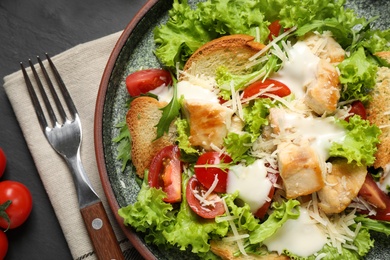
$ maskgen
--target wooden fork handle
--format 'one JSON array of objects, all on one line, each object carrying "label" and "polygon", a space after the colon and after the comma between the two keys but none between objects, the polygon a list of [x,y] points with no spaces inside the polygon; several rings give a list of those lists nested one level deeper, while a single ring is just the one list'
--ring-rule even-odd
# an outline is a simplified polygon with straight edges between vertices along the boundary
[{"label": "wooden fork handle", "polygon": [[120,248],[113,230],[101,201],[98,202],[80,209],[83,218],[88,232],[95,250],[98,259],[103,260],[123,260],[124,258],[123,254]]}]

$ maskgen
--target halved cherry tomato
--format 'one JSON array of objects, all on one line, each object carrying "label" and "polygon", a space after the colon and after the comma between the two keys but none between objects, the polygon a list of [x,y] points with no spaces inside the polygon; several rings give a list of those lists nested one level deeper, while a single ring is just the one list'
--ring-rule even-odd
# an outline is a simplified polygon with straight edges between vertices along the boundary
[{"label": "halved cherry tomato", "polygon": [[4,259],[7,253],[8,249],[8,240],[6,234],[1,229],[0,231],[0,259]]},{"label": "halved cherry tomato", "polygon": [[[359,115],[362,119],[366,120],[367,118],[366,110],[362,102],[358,100],[353,102],[352,102],[350,111],[348,112],[354,115]],[[350,116],[345,119],[347,121],[349,121]]]},{"label": "halved cherry tomato", "polygon": [[217,216],[224,214],[225,210],[223,203],[218,195],[213,191],[207,198],[207,200],[216,200],[212,205],[202,205],[199,199],[194,196],[195,192],[201,196],[208,191],[198,180],[194,175],[189,180],[186,188],[186,192],[187,202],[191,209],[198,215],[203,218],[209,219],[213,219]]},{"label": "halved cherry tomato", "polygon": [[213,191],[217,192],[226,192],[227,177],[227,173],[228,169],[221,164],[232,162],[232,158],[225,154],[220,155],[218,152],[206,152],[199,157],[196,163],[195,169],[195,173],[196,177],[200,183],[208,189],[211,187],[215,179],[216,175],[218,179],[218,183]]},{"label": "halved cherry tomato", "polygon": [[[376,207],[376,215],[369,215],[368,217],[373,219],[386,221],[390,221],[390,197],[378,187],[371,174],[367,173],[365,181],[358,194],[360,196],[367,201]],[[370,212],[363,211],[362,214],[367,214]]]},{"label": "halved cherry tomato", "polygon": [[4,173],[6,166],[6,157],[4,152],[0,147],[0,179]]},{"label": "halved cherry tomato", "polygon": [[167,86],[172,84],[172,77],[169,71],[161,69],[147,69],[143,70],[137,71],[127,76],[126,81],[127,90],[131,96],[139,96],[140,94],[144,94],[165,84]]},{"label": "halved cherry tomato", "polygon": [[262,90],[268,87],[272,84],[275,86],[271,87],[276,89],[268,92],[267,93],[276,95],[280,97],[284,97],[290,95],[291,91],[286,85],[279,81],[271,79],[266,79],[264,82],[260,81],[255,82],[248,86],[248,87],[244,89],[243,94],[243,98],[248,98],[256,95]]},{"label": "halved cherry tomato", "polygon": [[[268,195],[268,199],[269,198],[271,199],[267,201],[263,204],[263,206],[258,209],[254,215],[258,218],[261,219],[265,216],[271,204],[271,200],[274,195],[275,191],[275,187],[276,186],[272,185]],[[267,176],[271,182],[273,184],[277,183],[279,179],[279,174],[272,173],[268,173]]]},{"label": "halved cherry tomato", "polygon": [[[27,219],[31,212],[32,208],[32,196],[30,192],[27,187],[23,184],[19,182],[13,181],[2,181],[0,184],[0,227],[4,229],[12,229],[18,227],[24,223]],[[8,223],[7,217],[10,219]]]},{"label": "halved cherry tomato", "polygon": [[181,171],[180,153],[180,149],[176,145],[172,145],[164,148],[156,154],[151,163],[149,168],[148,181],[149,187],[160,188],[168,195],[164,200],[165,202],[172,203],[181,202],[181,177],[182,169]]},{"label": "halved cherry tomato", "polygon": [[270,34],[269,34],[268,38],[271,42],[275,37],[279,36],[280,31],[282,27],[279,22],[279,20],[277,20],[273,22],[268,26],[269,31],[270,29]]}]

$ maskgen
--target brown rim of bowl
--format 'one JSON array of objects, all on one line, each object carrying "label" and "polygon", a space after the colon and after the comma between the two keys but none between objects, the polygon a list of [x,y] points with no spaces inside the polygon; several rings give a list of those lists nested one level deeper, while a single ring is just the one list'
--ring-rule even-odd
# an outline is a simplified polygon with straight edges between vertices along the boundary
[{"label": "brown rim of bowl", "polygon": [[94,122],[94,134],[95,152],[97,163],[97,165],[103,189],[108,201],[108,203],[114,215],[117,222],[131,243],[145,259],[157,259],[143,243],[137,235],[128,227],[123,224],[123,219],[118,214],[119,205],[116,199],[109,180],[105,163],[105,158],[103,150],[97,147],[103,147],[103,137],[102,126],[104,102],[108,86],[109,80],[117,59],[123,47],[131,33],[143,17],[159,0],[149,0],[137,13],[126,27],[117,42],[108,60],[101,80],[96,103]]}]

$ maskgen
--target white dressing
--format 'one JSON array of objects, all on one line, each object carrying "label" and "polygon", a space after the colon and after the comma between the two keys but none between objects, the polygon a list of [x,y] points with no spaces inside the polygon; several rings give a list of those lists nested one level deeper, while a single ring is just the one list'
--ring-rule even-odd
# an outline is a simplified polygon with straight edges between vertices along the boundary
[{"label": "white dressing", "polygon": [[[177,84],[177,96],[180,97],[183,95],[186,100],[198,100],[204,102],[219,103],[218,96],[211,90],[198,85],[196,85],[188,81],[179,81]],[[159,101],[163,101],[169,103],[173,96],[173,88],[171,87],[167,88],[166,86],[161,86],[149,92],[158,96]]]},{"label": "white dressing", "polygon": [[270,78],[280,81],[290,88],[291,92],[296,95],[294,96],[298,99],[302,98],[305,94],[307,85],[316,80],[317,67],[320,60],[316,55],[314,55],[307,45],[303,42],[300,41],[293,45],[291,49],[286,50],[287,52],[288,59],[280,70]]},{"label": "white dressing", "polygon": [[237,165],[230,167],[228,175],[227,184],[227,193],[231,194],[237,191],[239,192],[239,198],[246,202],[250,207],[252,212],[255,213],[268,199],[268,195],[271,188],[273,184],[271,182],[267,177],[267,170],[264,164],[264,160],[256,160],[254,163],[248,166],[241,165]]},{"label": "white dressing", "polygon": [[289,113],[285,112],[283,120],[282,118],[283,123],[280,127],[284,128],[284,129],[294,133],[297,133],[298,137],[302,137],[308,140],[313,148],[324,162],[329,158],[329,150],[333,142],[334,143],[342,143],[346,135],[346,130],[340,126],[336,125],[333,117],[322,118],[308,117],[304,117],[303,115],[295,113]]},{"label": "white dressing", "polygon": [[267,247],[269,251],[275,251],[281,254],[283,250],[287,250],[296,255],[303,257],[307,257],[317,252],[323,248],[327,241],[327,237],[310,217],[306,209],[300,207],[300,215],[298,219],[291,219],[287,220],[283,226],[279,229],[278,229],[274,235],[264,241],[264,243]]}]

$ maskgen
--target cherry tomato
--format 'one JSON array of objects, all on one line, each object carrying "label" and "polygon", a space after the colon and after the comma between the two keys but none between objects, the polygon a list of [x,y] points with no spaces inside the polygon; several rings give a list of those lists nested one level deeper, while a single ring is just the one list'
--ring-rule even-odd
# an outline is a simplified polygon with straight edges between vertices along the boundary
[{"label": "cherry tomato", "polygon": [[286,85],[276,80],[270,79],[266,79],[264,82],[260,81],[255,82],[250,85],[246,88],[244,89],[243,94],[243,98],[249,98],[249,97],[257,95],[260,91],[268,87],[272,84],[274,84],[275,85],[271,88],[275,88],[275,90],[268,91],[267,93],[276,95],[280,97],[284,97],[290,95],[291,91]]},{"label": "cherry tomato", "polygon": [[226,192],[227,177],[227,173],[228,169],[221,164],[225,163],[229,163],[233,160],[228,155],[224,154],[221,155],[217,152],[206,152],[199,157],[196,163],[195,169],[195,173],[196,177],[200,183],[208,189],[211,187],[215,179],[216,175],[218,179],[218,183],[214,190],[216,192]]},{"label": "cherry tomato", "polygon": [[7,253],[8,249],[8,240],[6,234],[1,229],[0,231],[0,259],[4,259]]},{"label": "cherry tomato", "polygon": [[179,159],[180,157],[180,149],[176,145],[172,145],[164,148],[159,152],[154,157],[149,168],[148,182],[150,187],[161,188],[168,195],[163,201],[170,203],[181,202],[181,163]]},{"label": "cherry tomato", "polygon": [[[359,115],[362,119],[366,120],[367,118],[366,110],[362,102],[358,100],[353,102],[352,101],[350,112],[348,113],[354,114],[351,116],[355,115]],[[350,116],[345,119],[347,121],[349,121]]]},{"label": "cherry tomato", "polygon": [[[272,200],[269,200],[264,203],[263,206],[258,209],[254,215],[258,218],[261,219],[265,216],[271,204],[271,201]],[[268,173],[267,176],[271,182],[271,183],[274,184],[278,182],[279,178],[279,174],[272,173]],[[268,197],[271,199],[274,196],[275,190],[275,186],[273,185],[272,185],[272,186],[269,192]]]},{"label": "cherry tomato", "polygon": [[269,34],[268,38],[271,42],[275,37],[279,36],[280,31],[282,27],[279,22],[279,20],[277,20],[273,22],[268,26],[269,31],[270,29],[270,34]]},{"label": "cherry tomato", "polygon": [[5,170],[6,166],[6,157],[4,152],[0,147],[0,178],[1,178]]},{"label": "cherry tomato", "polygon": [[161,69],[147,69],[143,70],[137,71],[127,76],[126,81],[127,90],[131,96],[139,96],[140,94],[144,94],[165,84],[167,86],[172,84],[172,77],[169,71]]},{"label": "cherry tomato", "polygon": [[207,200],[215,200],[215,204],[214,202],[213,205],[202,205],[199,199],[194,196],[195,192],[201,196],[208,191],[198,180],[195,176],[192,176],[188,182],[186,189],[187,202],[191,209],[198,215],[203,218],[209,219],[213,219],[217,216],[224,214],[225,210],[223,203],[220,198],[216,193],[212,192],[207,198]]},{"label": "cherry tomato", "polygon": [[[13,181],[2,181],[0,184],[0,227],[4,229],[12,229],[18,227],[24,223],[27,219],[31,212],[32,208],[32,197],[30,192],[27,187],[23,184],[19,182]],[[9,223],[4,217],[4,213],[9,217]],[[6,205],[10,202],[9,206],[7,208]]]}]

